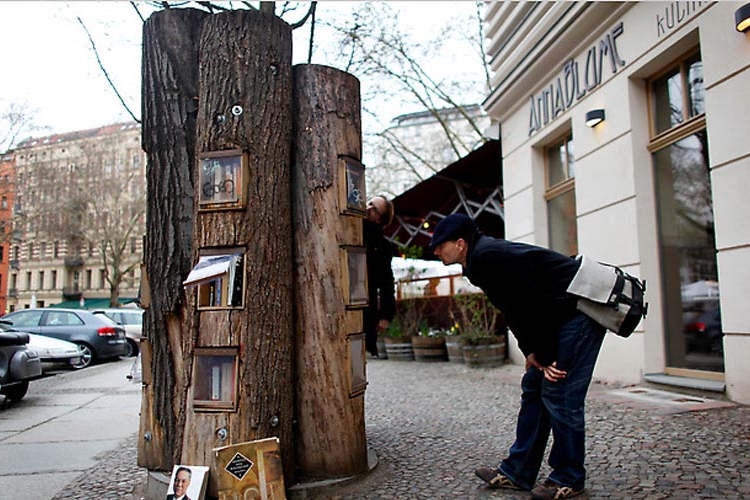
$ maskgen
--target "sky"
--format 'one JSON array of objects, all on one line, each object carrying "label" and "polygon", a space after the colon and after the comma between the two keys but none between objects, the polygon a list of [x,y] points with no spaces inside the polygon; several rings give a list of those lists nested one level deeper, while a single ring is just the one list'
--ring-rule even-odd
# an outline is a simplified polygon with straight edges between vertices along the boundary
[{"label": "sky", "polygon": [[[120,0],[99,2],[85,1],[0,1],[0,19],[4,27],[0,32],[0,110],[6,109],[10,103],[25,103],[36,112],[35,124],[40,128],[31,135],[38,136],[88,129],[133,119],[110,86],[98,64],[88,36],[78,19],[82,20],[92,37],[107,72],[135,117],[140,119],[140,86],[142,21],[130,2]],[[426,37],[433,35],[438,26],[448,21],[458,8],[472,8],[472,2],[446,2],[412,2],[389,2],[402,11],[401,22],[409,29]],[[324,19],[330,11],[346,12],[352,2],[324,1],[318,4],[318,20]],[[295,30],[294,63],[306,62],[307,42],[303,30]],[[146,19],[155,10],[148,3],[138,2],[139,10]],[[327,64],[314,56],[312,63]],[[384,112],[399,113],[398,109]]]}]

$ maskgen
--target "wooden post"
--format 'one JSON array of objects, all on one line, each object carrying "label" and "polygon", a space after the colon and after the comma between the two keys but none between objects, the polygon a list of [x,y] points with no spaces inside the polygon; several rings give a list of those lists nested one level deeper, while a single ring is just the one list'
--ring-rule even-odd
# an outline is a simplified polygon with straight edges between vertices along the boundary
[{"label": "wooden post", "polygon": [[144,314],[144,336],[148,338],[152,362],[143,364],[144,380],[151,380],[150,384],[144,384],[138,445],[138,466],[168,471],[180,457],[189,366],[184,366],[182,353],[187,346],[180,326],[185,307],[182,280],[192,265],[194,196],[192,170],[195,153],[195,124],[197,107],[198,71],[198,35],[207,13],[193,9],[168,9],[153,14],[143,26],[142,99],[142,146],[147,155],[147,225],[144,254],[144,268],[150,287],[150,303]]},{"label": "wooden post", "polygon": [[[229,150],[241,150],[247,154],[249,175],[246,207],[242,209],[198,211],[196,217],[195,246],[197,251],[227,247],[241,248],[244,252],[244,307],[196,311],[198,325],[195,347],[238,347],[237,411],[196,411],[189,404],[186,415],[182,463],[216,465],[213,449],[233,443],[272,437],[279,437],[285,476],[291,480],[294,467],[293,418],[293,399],[292,252],[290,170],[292,116],[291,26],[273,15],[253,10],[239,10],[215,14],[205,21],[200,39],[200,57],[198,129],[199,154]],[[195,311],[196,295],[194,287],[188,293],[188,305]],[[185,351],[185,363],[191,362],[195,352]],[[216,495],[215,484],[209,483],[209,495]],[[193,390],[200,381],[193,380]]]},{"label": "wooden post", "polygon": [[361,127],[359,81],[351,75],[329,67],[312,65],[294,66],[294,135],[292,183],[293,189],[295,265],[295,313],[297,432],[297,460],[301,475],[311,477],[338,477],[367,471],[367,455],[364,416],[364,392],[351,396],[352,383],[350,376],[351,362],[364,364],[364,348],[350,356],[350,345],[346,335],[362,332],[362,310],[346,310],[343,286],[342,245],[362,245],[362,219],[356,216],[344,215],[339,190],[342,172],[340,155],[361,159]]}]

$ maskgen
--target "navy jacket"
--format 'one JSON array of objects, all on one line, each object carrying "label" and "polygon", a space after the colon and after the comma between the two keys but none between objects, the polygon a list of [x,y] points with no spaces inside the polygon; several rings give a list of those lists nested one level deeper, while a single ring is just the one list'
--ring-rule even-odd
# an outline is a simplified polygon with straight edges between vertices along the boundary
[{"label": "navy jacket", "polygon": [[470,243],[464,275],[475,285],[483,290],[492,304],[502,312],[509,328],[518,341],[519,347],[526,357],[533,352],[540,363],[545,367],[558,359],[558,329],[577,315],[576,298],[565,291],[580,266],[578,260],[548,249],[523,243],[493,238],[477,233]]}]

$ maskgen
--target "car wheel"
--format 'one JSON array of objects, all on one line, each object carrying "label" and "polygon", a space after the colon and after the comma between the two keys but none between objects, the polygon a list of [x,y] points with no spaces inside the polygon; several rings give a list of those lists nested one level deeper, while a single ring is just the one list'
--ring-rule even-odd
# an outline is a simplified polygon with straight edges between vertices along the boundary
[{"label": "car wheel", "polygon": [[128,338],[127,341],[127,346],[126,350],[125,357],[132,357],[137,356],[139,350],[137,344],[132,340]]},{"label": "car wheel", "polygon": [[94,360],[94,353],[91,347],[84,343],[76,342],[81,352],[81,360],[76,364],[70,365],[75,369],[81,369],[91,365]]},{"label": "car wheel", "polygon": [[17,402],[23,399],[27,392],[29,385],[29,381],[25,381],[21,383],[8,388],[3,390],[3,392],[8,399],[12,402]]}]

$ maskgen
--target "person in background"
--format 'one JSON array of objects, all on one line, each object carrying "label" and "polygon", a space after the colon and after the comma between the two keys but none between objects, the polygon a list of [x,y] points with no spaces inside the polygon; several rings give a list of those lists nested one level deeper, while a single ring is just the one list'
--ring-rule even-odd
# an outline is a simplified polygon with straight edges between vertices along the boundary
[{"label": "person in background", "polygon": [[[496,467],[479,466],[474,473],[492,488],[530,490],[533,500],[561,500],[583,493],[585,480],[585,399],[606,329],[576,309],[577,298],[566,291],[580,266],[580,261],[542,247],[488,237],[479,231],[470,217],[455,213],[445,218],[435,227],[430,246],[436,256],[445,264],[461,263],[466,278],[483,290],[492,304],[502,312],[526,359],[522,383],[521,407],[517,418],[516,437],[507,457]],[[544,482],[535,486],[550,433],[554,436],[549,456],[550,474]]]},{"label": "person in background", "polygon": [[392,222],[394,212],[392,202],[382,195],[374,197],[368,201],[366,209],[367,214],[363,224],[363,239],[366,250],[368,290],[368,305],[363,314],[366,350],[374,357],[378,357],[377,337],[378,333],[387,329],[395,314],[395,301],[394,278],[391,264],[393,253],[393,245],[383,236],[383,228]]}]

